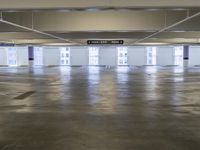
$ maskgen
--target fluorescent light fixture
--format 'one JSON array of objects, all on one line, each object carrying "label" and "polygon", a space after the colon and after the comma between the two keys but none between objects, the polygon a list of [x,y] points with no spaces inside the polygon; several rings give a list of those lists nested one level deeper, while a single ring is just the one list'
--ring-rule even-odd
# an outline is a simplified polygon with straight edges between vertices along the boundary
[{"label": "fluorescent light fixture", "polygon": [[166,45],[170,43],[168,43],[138,43],[135,45]]},{"label": "fluorescent light fixture", "polygon": [[173,32],[182,33],[183,32],[187,32],[185,31],[171,31]]},{"label": "fluorescent light fixture", "polygon": [[98,8],[88,8],[84,10],[88,11],[100,11],[100,9]]},{"label": "fluorescent light fixture", "polygon": [[58,46],[62,46],[75,45],[77,43],[41,43],[44,45]]}]

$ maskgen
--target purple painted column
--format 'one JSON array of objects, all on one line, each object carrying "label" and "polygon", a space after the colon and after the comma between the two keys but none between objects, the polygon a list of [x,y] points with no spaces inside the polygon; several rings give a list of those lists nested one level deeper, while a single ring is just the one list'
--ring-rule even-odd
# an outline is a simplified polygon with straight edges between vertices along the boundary
[{"label": "purple painted column", "polygon": [[28,49],[29,53],[29,60],[34,60],[34,51],[33,47],[29,47]]},{"label": "purple painted column", "polygon": [[184,46],[184,59],[189,59],[189,46]]}]

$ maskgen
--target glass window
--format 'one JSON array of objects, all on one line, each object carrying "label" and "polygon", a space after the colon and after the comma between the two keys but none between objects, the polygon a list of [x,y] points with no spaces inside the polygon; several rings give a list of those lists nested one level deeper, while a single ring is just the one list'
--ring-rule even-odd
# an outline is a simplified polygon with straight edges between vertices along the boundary
[{"label": "glass window", "polygon": [[60,49],[60,65],[70,65],[70,48],[63,47],[61,48]]},{"label": "glass window", "polygon": [[34,47],[34,65],[43,65],[43,49],[40,47]]},{"label": "glass window", "polygon": [[119,47],[117,48],[118,52],[118,65],[128,65],[127,60],[128,60],[127,55],[127,47]]},{"label": "glass window", "polygon": [[175,47],[175,65],[182,66],[183,66],[183,46],[179,47]]},{"label": "glass window", "polygon": [[89,47],[89,65],[99,65],[99,48],[97,47]]},{"label": "glass window", "polygon": [[157,48],[155,47],[147,47],[147,65],[156,65],[157,61],[157,58],[156,60],[157,56]]},{"label": "glass window", "polygon": [[7,54],[8,60],[8,65],[11,66],[17,66],[17,49],[13,47],[14,48],[8,48]]}]

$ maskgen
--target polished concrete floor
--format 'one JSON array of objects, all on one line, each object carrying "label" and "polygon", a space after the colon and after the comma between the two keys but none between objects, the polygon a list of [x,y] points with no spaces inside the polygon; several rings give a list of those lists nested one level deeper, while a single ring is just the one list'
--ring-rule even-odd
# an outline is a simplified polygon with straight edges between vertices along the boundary
[{"label": "polished concrete floor", "polygon": [[59,68],[0,68],[0,150],[200,150],[200,68],[159,67],[142,67],[130,68],[122,67],[109,69],[92,67],[75,67],[73,68],[65,67]]}]

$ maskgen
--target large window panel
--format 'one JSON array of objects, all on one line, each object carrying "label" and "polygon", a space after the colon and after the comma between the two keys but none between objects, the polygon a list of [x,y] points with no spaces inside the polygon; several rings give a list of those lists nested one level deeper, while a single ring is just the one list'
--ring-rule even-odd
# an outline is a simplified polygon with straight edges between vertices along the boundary
[{"label": "large window panel", "polygon": [[89,47],[89,65],[99,65],[99,48],[97,47]]},{"label": "large window panel", "polygon": [[43,65],[43,49],[40,47],[35,47],[34,50],[34,65],[38,66]]},{"label": "large window panel", "polygon": [[8,48],[7,53],[7,57],[9,67],[10,66],[17,66],[17,49],[12,47],[13,48]]},{"label": "large window panel", "polygon": [[127,47],[119,47],[117,48],[118,52],[118,63],[119,67],[121,65],[128,65],[127,61],[128,61],[127,51]]},{"label": "large window panel", "polygon": [[61,48],[60,49],[60,65],[70,65],[70,48],[63,47]]},{"label": "large window panel", "polygon": [[183,46],[179,47],[175,47],[175,65],[179,66],[183,66]]},{"label": "large window panel", "polygon": [[147,47],[147,65],[156,65],[157,59],[157,51],[156,47]]}]

